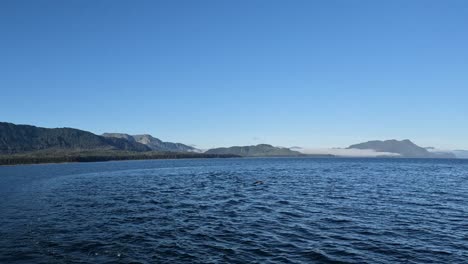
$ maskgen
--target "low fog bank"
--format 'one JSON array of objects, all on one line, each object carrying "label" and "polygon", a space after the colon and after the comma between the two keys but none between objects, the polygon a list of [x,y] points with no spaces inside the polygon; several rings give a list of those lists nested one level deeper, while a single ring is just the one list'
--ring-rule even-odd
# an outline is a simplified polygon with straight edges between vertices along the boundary
[{"label": "low fog bank", "polygon": [[401,154],[386,152],[377,152],[373,150],[369,149],[354,149],[332,148],[305,148],[293,147],[292,150],[298,151],[305,154],[326,155],[332,155],[344,157],[383,157],[387,156],[397,157]]}]

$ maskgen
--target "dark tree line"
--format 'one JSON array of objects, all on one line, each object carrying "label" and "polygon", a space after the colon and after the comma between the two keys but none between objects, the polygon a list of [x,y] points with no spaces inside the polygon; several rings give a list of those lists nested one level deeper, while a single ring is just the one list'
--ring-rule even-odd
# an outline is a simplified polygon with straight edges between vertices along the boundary
[{"label": "dark tree line", "polygon": [[51,154],[35,153],[15,155],[4,155],[0,156],[0,165],[36,164],[45,163],[56,163],[79,162],[97,162],[117,160],[139,160],[162,159],[177,159],[200,158],[226,158],[239,157],[235,155],[202,154],[198,153],[159,153],[153,152],[133,153],[114,151],[116,152],[102,153],[63,153]]}]

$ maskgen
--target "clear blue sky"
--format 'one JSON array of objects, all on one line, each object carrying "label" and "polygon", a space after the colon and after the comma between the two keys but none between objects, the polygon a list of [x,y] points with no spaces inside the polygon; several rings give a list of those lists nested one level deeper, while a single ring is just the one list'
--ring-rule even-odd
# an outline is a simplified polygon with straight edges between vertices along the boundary
[{"label": "clear blue sky", "polygon": [[394,0],[390,1],[334,0],[312,1],[202,1],[40,1],[2,0],[0,4],[0,120],[49,127],[74,127],[98,133],[108,132],[149,133],[162,139],[194,144],[202,148],[260,143],[287,146],[322,147],[342,147],[365,140],[395,138],[399,139],[410,138],[420,145],[444,148],[468,148],[468,1]]}]

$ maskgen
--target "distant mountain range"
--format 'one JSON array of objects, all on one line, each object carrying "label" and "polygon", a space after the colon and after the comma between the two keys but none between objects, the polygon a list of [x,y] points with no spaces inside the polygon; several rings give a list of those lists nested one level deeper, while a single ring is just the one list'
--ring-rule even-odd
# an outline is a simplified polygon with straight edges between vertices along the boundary
[{"label": "distant mountain range", "polygon": [[373,150],[377,152],[381,152],[394,153],[398,154],[402,157],[411,158],[456,158],[455,154],[448,152],[432,152],[425,148],[419,146],[415,144],[410,140],[406,139],[401,141],[396,140],[374,141],[370,141],[363,143],[352,145],[347,148],[350,149],[366,149]]},{"label": "distant mountain range", "polygon": [[179,143],[164,142],[149,135],[143,135],[131,136],[124,134],[106,134],[106,136],[101,136],[82,130],[70,128],[44,128],[27,125],[18,125],[10,123],[0,122],[0,165],[7,165],[40,163],[83,162],[89,162],[119,160],[169,159],[190,158],[223,158],[240,157],[235,155],[222,155],[198,153],[195,148]]},{"label": "distant mountain range", "polygon": [[246,157],[274,156],[302,156],[306,155],[297,151],[293,151],[287,148],[275,147],[271,145],[265,144],[260,144],[253,146],[236,146],[225,148],[217,148],[211,149],[205,152],[207,154],[225,154],[236,155]]},{"label": "distant mountain range", "polygon": [[101,136],[82,130],[71,128],[45,128],[26,125],[18,125],[10,123],[0,122],[0,154],[11,154],[35,151],[50,150],[62,151],[65,150],[74,151],[97,150],[117,150],[137,152],[153,151],[162,152],[199,152],[196,148],[186,145],[180,143],[164,142],[147,134],[143,135],[131,135],[119,133],[106,133]]},{"label": "distant mountain range", "polygon": [[182,152],[201,152],[201,151],[191,146],[180,143],[164,142],[159,139],[147,134],[139,135],[131,135],[120,133],[104,133],[102,136],[106,138],[115,138],[124,139],[130,142],[135,142],[140,143],[150,148],[151,150],[156,151]]},{"label": "distant mountain range", "polygon": [[119,138],[109,138],[96,135],[90,132],[71,128],[53,128],[53,129],[37,127],[28,125],[17,125],[10,123],[0,122],[0,154],[11,154],[35,151],[48,149],[57,150],[120,150],[140,152],[152,150],[147,146],[140,143]]},{"label": "distant mountain range", "polygon": [[[165,142],[148,134],[138,135],[132,135],[121,133],[105,133],[101,135],[96,135],[90,132],[72,128],[45,128],[28,125],[18,125],[4,122],[0,122],[0,156],[10,164],[15,162],[10,159],[14,156],[23,155],[22,159],[34,162],[40,162],[40,158],[47,156],[52,160],[80,160],[85,152],[88,160],[98,159],[109,160],[115,157],[119,159],[137,159],[149,157],[190,157],[197,157],[197,153],[203,152],[191,146],[180,143]],[[376,140],[352,145],[345,149],[338,149],[342,152],[346,151],[350,152],[371,153],[377,156],[415,158],[468,158],[468,151],[461,150],[451,151],[440,151],[433,148],[423,148],[408,140],[390,140],[380,141]],[[221,157],[225,155],[230,157],[234,156],[251,157],[308,156],[334,157],[336,154],[318,153],[311,153],[305,154],[299,151],[302,148],[297,147],[293,149],[263,144],[248,146],[237,146],[211,149],[198,156],[203,157]],[[81,157],[72,159],[64,158],[77,155]],[[186,154],[176,156],[167,153]]]}]

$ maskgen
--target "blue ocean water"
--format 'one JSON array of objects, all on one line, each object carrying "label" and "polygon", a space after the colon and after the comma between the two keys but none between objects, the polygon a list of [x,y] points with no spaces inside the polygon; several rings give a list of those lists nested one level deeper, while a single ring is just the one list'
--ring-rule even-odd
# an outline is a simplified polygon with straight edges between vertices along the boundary
[{"label": "blue ocean water", "polygon": [[458,160],[380,159],[246,158],[239,159],[162,160],[40,165],[0,167],[0,263],[468,263],[468,161]]}]

